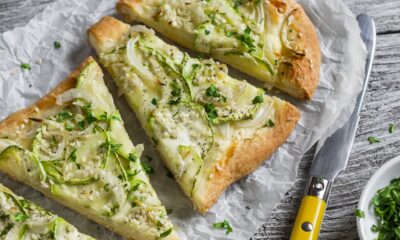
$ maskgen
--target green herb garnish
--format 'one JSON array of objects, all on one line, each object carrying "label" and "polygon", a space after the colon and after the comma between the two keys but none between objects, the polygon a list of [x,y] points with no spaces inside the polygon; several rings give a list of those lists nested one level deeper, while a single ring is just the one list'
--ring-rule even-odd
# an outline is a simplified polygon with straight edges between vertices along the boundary
[{"label": "green herb garnish", "polygon": [[217,229],[224,229],[226,230],[225,234],[229,234],[229,233],[233,232],[233,231],[232,227],[231,227],[229,222],[226,220],[222,221],[224,222],[218,222],[213,224],[213,227]]},{"label": "green herb garnish", "polygon": [[204,105],[204,108],[206,112],[209,119],[212,120],[218,117],[218,114],[214,104],[210,103],[208,103]]},{"label": "green herb garnish", "polygon": [[141,164],[144,170],[147,174],[152,174],[154,173],[154,169],[153,168],[150,164],[145,162],[141,162]]},{"label": "green herb garnish", "polygon": [[248,27],[246,27],[243,34],[237,35],[237,39],[246,47],[251,51],[255,50],[255,46],[256,47],[254,43],[254,39],[251,37],[250,32],[251,34],[251,29]]},{"label": "green herb garnish", "polygon": [[28,217],[27,215],[21,212],[19,212],[13,216],[14,220],[17,222],[21,222],[25,221]]},{"label": "green herb garnish", "polygon": [[210,34],[210,30],[206,29],[205,30],[205,34],[208,35]]},{"label": "green herb garnish", "polygon": [[173,228],[169,229],[166,231],[160,234],[160,238],[164,238],[171,234],[172,230],[172,229]]},{"label": "green herb garnish", "polygon": [[378,226],[374,225],[371,227],[371,231],[378,232],[378,236],[377,240],[391,240],[400,239],[400,178],[396,178],[391,180],[390,184],[384,188],[380,189],[375,195],[372,200],[373,205],[375,214],[377,218]]},{"label": "green herb garnish", "polygon": [[206,89],[206,95],[209,96],[215,97],[219,97],[221,96],[217,88],[213,83],[211,86]]},{"label": "green herb garnish", "polygon": [[265,124],[264,126],[267,127],[274,127],[275,125],[274,121],[271,119],[269,119]]},{"label": "green herb garnish", "polygon": [[23,69],[27,70],[31,70],[31,65],[27,63],[21,63],[20,67]]},{"label": "green herb garnish", "polygon": [[389,130],[388,128],[389,133],[394,133],[396,129],[396,128],[395,124],[391,123],[389,125]]},{"label": "green herb garnish", "polygon": [[155,106],[159,105],[158,104],[157,100],[158,99],[154,98],[151,100],[151,104]]},{"label": "green herb garnish", "polygon": [[356,209],[355,212],[356,217],[360,218],[364,218],[365,216],[364,211],[360,210],[361,209]]},{"label": "green herb garnish", "polygon": [[55,49],[57,49],[61,48],[61,43],[57,41],[54,41],[53,45]]},{"label": "green herb garnish", "polygon": [[378,143],[380,142],[380,139],[376,137],[372,136],[371,136],[367,138],[369,139],[367,140],[371,143],[369,144]]},{"label": "green herb garnish", "polygon": [[254,97],[252,101],[253,104],[257,104],[265,102],[264,101],[264,96],[260,95],[255,97]]}]

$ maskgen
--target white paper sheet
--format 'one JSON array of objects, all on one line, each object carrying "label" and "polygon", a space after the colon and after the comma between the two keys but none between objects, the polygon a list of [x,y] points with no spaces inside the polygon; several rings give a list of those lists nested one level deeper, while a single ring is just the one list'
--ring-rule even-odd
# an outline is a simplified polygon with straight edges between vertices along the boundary
[{"label": "white paper sheet", "polygon": [[[302,109],[302,117],[297,127],[286,143],[262,166],[254,173],[234,184],[221,196],[217,204],[205,216],[194,211],[188,199],[184,197],[176,183],[166,176],[166,172],[151,145],[140,128],[137,120],[123,99],[118,97],[115,85],[109,79],[107,83],[119,108],[129,133],[135,144],[144,143],[146,149],[145,154],[153,158],[151,163],[155,168],[155,174],[151,176],[151,181],[164,205],[174,210],[170,217],[183,239],[248,239],[264,221],[285,192],[291,188],[296,178],[296,171],[302,155],[308,149],[326,132],[331,133],[345,123],[354,107],[356,96],[361,89],[366,55],[357,22],[348,8],[340,1],[300,0],[318,30],[323,58],[321,70],[321,82],[311,102],[303,102],[287,99]],[[13,112],[29,105],[44,95],[58,84],[85,58],[93,53],[86,40],[86,30],[104,15],[117,15],[114,9],[115,1],[82,0],[56,1],[50,5],[40,14],[30,21],[28,25],[2,34],[0,38],[0,120]],[[0,181],[15,191],[64,217],[84,232],[100,239],[118,239],[119,237],[72,211],[64,208],[29,188],[12,181],[0,174]],[[226,236],[224,231],[212,229],[212,223],[228,219],[235,231]],[[32,67],[31,71],[21,70],[20,63],[30,63]],[[250,78],[231,69],[232,76],[249,79]],[[54,41],[61,42],[62,47],[56,51],[53,46]]]}]

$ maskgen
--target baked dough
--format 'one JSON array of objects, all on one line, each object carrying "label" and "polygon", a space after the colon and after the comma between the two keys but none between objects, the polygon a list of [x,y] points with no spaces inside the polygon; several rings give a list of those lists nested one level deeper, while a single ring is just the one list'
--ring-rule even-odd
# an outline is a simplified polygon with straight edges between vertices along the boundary
[{"label": "baked dough", "polygon": [[73,226],[60,217],[57,216],[44,209],[32,202],[14,194],[11,190],[0,184],[0,239],[44,239],[67,240],[73,240],[77,239],[86,240],[94,240],[94,238],[81,233]]},{"label": "baked dough", "polygon": [[144,240],[167,239],[171,240],[178,239],[167,216],[166,210],[159,201],[140,162],[143,146],[134,146],[125,130],[121,117],[103,80],[103,73],[93,58],[89,57],[79,68],[47,95],[31,106],[13,114],[0,123],[0,170],[11,177],[40,191],[49,197],[101,224],[129,239]]},{"label": "baked dough", "polygon": [[320,65],[321,60],[319,43],[315,28],[301,6],[294,0],[266,0],[256,1],[244,0],[240,1],[228,0],[215,0],[209,1],[187,0],[168,1],[160,0],[120,0],[117,6],[118,11],[129,21],[136,21],[146,24],[170,39],[190,49],[207,54],[214,58],[226,63],[243,72],[265,82],[268,88],[274,87],[283,91],[294,97],[301,99],[311,99],[319,81]]},{"label": "baked dough", "polygon": [[270,156],[287,138],[294,128],[300,116],[299,111],[291,104],[274,97],[264,95],[264,91],[249,84],[229,77],[226,66],[210,59],[199,59],[193,58],[158,38],[153,31],[141,25],[132,27],[112,17],[105,17],[88,30],[89,41],[99,55],[99,61],[110,73],[144,128],[164,162],[180,185],[184,193],[189,197],[200,212],[205,213],[213,205],[224,190],[232,183],[252,172]]}]

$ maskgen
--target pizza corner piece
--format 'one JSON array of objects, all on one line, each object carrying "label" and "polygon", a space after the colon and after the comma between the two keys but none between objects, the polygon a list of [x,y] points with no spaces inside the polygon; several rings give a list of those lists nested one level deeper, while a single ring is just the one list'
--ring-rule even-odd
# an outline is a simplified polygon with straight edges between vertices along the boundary
[{"label": "pizza corner piece", "polygon": [[170,170],[186,195],[190,198],[199,211],[205,213],[217,200],[222,193],[231,183],[252,172],[270,156],[287,138],[295,127],[300,115],[296,107],[287,102],[264,94],[264,90],[253,86],[245,81],[241,81],[231,78],[227,73],[227,66],[210,59],[194,58],[158,38],[152,30],[141,25],[131,26],[111,17],[105,17],[88,30],[89,41],[98,53],[100,62],[111,75],[135,113],[165,164]]},{"label": "pizza corner piece", "polygon": [[13,114],[0,123],[0,170],[13,178],[38,190],[47,196],[101,224],[129,239],[141,240],[166,239],[178,239],[165,209],[161,204],[140,162],[140,157],[143,150],[142,145],[134,146],[127,133],[120,115],[104,82],[102,70],[93,58],[89,57],[81,66],[51,92],[30,107]]},{"label": "pizza corner piece", "polygon": [[94,240],[94,238],[81,233],[73,226],[62,218],[47,211],[36,204],[19,196],[16,195],[9,189],[0,184],[0,239],[54,239],[58,240],[65,239],[71,239]]},{"label": "pizza corner piece", "polygon": [[187,0],[170,1],[156,0],[119,0],[117,7],[118,12],[131,22],[140,22],[149,26],[168,38],[190,49],[206,54],[264,82],[267,88],[274,87],[296,98],[307,100],[311,99],[319,81],[321,57],[318,37],[314,26],[302,7],[294,0],[241,0],[211,0],[207,1]]}]

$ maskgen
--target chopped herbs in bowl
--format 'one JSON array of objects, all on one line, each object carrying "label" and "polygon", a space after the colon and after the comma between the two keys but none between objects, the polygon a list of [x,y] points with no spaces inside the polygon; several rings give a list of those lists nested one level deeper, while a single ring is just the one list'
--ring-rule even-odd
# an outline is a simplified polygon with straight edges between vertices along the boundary
[{"label": "chopped herbs in bowl", "polygon": [[373,239],[380,240],[400,240],[400,157],[396,157],[383,165],[371,178],[364,189],[360,198],[358,206],[355,212],[355,216],[357,217],[357,226],[359,235],[361,240],[369,240]]}]

